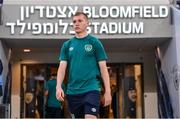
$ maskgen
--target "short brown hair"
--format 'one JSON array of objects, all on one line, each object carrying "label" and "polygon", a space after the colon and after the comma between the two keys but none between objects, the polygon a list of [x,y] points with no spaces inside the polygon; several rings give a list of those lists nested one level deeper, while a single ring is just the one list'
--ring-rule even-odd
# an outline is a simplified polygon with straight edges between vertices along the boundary
[{"label": "short brown hair", "polygon": [[86,19],[88,19],[87,13],[86,15],[84,12],[78,11],[73,15],[74,16],[72,17],[81,15],[85,16]]}]

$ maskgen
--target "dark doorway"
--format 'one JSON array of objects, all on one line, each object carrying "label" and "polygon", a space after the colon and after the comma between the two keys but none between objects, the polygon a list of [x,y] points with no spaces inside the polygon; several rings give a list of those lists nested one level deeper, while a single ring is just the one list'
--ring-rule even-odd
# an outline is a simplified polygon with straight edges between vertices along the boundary
[{"label": "dark doorway", "polygon": [[44,96],[44,88],[45,82],[49,79],[52,72],[52,71],[57,72],[58,64],[25,64],[21,65],[21,111],[21,118],[44,118],[45,116],[45,107],[46,99]]},{"label": "dark doorway", "polygon": [[143,93],[143,71],[142,67],[143,68],[142,64],[136,63],[122,63],[124,64],[114,63],[115,64],[110,63],[109,65],[108,63],[108,69],[110,77],[111,90],[112,98],[112,104],[104,110],[106,112],[100,112],[104,114],[100,114],[105,116],[101,117],[103,118],[142,118],[144,117],[143,106],[143,97],[142,99]]},{"label": "dark doorway", "polygon": [[[142,97],[143,95],[143,65],[139,63],[109,63],[108,66],[108,72],[109,70],[112,98],[112,104],[109,106],[105,108],[101,107],[100,113],[101,111],[100,117],[105,118],[143,118],[144,116],[144,111],[143,113],[144,107],[143,102],[144,102]],[[45,117],[45,106],[46,98],[43,97],[44,84],[48,79],[50,76],[52,70],[57,71],[58,65],[59,64],[22,64],[21,67],[21,118],[41,118]],[[67,105],[65,106],[66,110],[64,113],[66,118],[68,114],[67,109]]]}]

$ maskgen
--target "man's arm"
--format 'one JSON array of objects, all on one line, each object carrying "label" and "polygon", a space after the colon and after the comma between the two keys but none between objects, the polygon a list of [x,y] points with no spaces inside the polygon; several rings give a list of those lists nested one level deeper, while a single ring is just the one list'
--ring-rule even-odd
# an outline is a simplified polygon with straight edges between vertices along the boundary
[{"label": "man's arm", "polygon": [[56,98],[61,101],[64,101],[64,92],[62,88],[62,83],[64,79],[67,65],[67,61],[60,61],[58,70],[57,74],[57,78],[56,93]]},{"label": "man's arm", "polygon": [[106,61],[99,61],[99,65],[102,79],[103,79],[104,89],[105,87],[104,99],[105,103],[104,106],[110,105],[111,103],[112,98],[111,95],[110,82],[109,75],[106,64]]},{"label": "man's arm", "polygon": [[44,94],[47,98],[48,94],[48,90],[47,89],[44,93]]}]

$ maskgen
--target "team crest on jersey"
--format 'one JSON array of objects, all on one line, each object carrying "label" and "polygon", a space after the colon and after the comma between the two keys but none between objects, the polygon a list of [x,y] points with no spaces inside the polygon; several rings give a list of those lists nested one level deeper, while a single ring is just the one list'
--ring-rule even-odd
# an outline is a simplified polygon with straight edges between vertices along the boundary
[{"label": "team crest on jersey", "polygon": [[90,44],[86,44],[85,47],[85,51],[89,52],[92,51],[92,45]]}]

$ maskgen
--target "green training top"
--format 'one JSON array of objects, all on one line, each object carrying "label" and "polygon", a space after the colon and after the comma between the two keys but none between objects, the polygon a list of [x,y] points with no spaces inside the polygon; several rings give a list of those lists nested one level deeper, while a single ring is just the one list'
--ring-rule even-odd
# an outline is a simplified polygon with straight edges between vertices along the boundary
[{"label": "green training top", "polygon": [[[57,100],[56,95],[56,79],[51,79],[53,80],[48,80],[45,85],[45,90],[48,90],[48,98],[47,102],[48,100],[47,105],[49,107],[53,107],[60,108],[61,106],[61,102]],[[65,87],[63,83],[62,84],[63,91],[65,88]]]},{"label": "green training top", "polygon": [[67,88],[67,94],[79,94],[94,90],[96,90],[100,91],[100,82],[101,81],[97,80],[97,76],[100,76],[100,71],[99,67],[98,62],[103,60],[107,60],[107,57],[104,49],[103,46],[99,40],[95,37],[91,35],[87,35],[86,37],[82,38],[78,38],[74,37],[64,43],[61,49],[59,60],[68,62],[69,76]]}]

